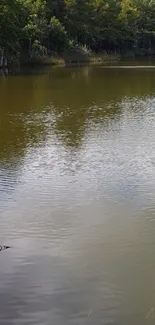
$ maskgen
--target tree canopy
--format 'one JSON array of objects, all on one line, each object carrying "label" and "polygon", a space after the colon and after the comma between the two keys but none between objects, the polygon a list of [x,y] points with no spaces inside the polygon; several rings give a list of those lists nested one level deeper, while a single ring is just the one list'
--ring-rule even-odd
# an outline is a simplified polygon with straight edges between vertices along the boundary
[{"label": "tree canopy", "polygon": [[151,0],[1,0],[0,5],[0,55],[4,55],[9,58],[12,56],[20,56],[22,52],[28,53],[29,59],[36,55],[43,55],[49,53],[61,53],[73,47],[84,46],[93,51],[98,52],[106,51],[124,53],[128,51],[142,51],[150,54],[155,52],[155,1]]}]

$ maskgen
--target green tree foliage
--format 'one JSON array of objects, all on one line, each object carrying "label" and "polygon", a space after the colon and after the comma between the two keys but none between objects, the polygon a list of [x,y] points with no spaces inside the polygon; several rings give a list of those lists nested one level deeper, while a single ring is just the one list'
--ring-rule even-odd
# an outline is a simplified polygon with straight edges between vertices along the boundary
[{"label": "green tree foliage", "polygon": [[0,52],[6,55],[10,54],[11,55],[16,53],[19,52],[20,34],[20,27],[22,26],[22,22],[21,17],[22,9],[18,1],[10,0],[1,0],[0,5]]},{"label": "green tree foliage", "polygon": [[8,59],[13,56],[17,57],[22,51],[28,54],[29,61],[35,56],[43,56],[55,52],[60,53],[66,51],[72,46],[82,45],[96,52],[107,51],[124,53],[128,51],[151,53],[155,52],[155,0],[0,0],[0,56],[5,55]]},{"label": "green tree foliage", "polygon": [[65,29],[65,28],[55,16],[53,16],[50,21],[49,26],[49,47],[55,52],[59,52],[57,53],[63,52],[63,51],[68,49],[70,43],[69,38]]}]

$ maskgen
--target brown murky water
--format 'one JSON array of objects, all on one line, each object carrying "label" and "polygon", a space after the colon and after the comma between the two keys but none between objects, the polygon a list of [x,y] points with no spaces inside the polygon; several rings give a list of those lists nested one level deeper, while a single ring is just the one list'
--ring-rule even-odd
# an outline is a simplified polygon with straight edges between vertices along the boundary
[{"label": "brown murky water", "polygon": [[154,324],[155,314],[153,310],[147,319],[148,311],[155,307],[155,67],[95,67],[91,67],[50,69],[37,73],[4,77],[0,77],[0,244],[12,246],[9,250],[0,252],[0,324],[39,325],[103,325],[112,324],[121,325]]}]

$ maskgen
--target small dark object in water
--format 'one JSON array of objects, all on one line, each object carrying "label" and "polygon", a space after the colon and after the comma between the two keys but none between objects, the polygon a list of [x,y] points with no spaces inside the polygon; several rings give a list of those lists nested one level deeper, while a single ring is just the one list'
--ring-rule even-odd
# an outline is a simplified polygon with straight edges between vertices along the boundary
[{"label": "small dark object in water", "polygon": [[1,246],[0,244],[0,253],[1,251],[11,248],[8,246]]}]

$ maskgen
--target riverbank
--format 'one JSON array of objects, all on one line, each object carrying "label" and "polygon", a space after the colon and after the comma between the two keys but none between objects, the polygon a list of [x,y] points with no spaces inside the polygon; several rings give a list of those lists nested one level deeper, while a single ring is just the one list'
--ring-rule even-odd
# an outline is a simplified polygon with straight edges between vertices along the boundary
[{"label": "riverbank", "polygon": [[122,60],[130,59],[134,60],[141,59],[145,59],[143,58],[150,59],[155,57],[154,53],[148,53],[141,51],[135,53],[133,52],[125,52],[124,54],[116,53],[107,53],[106,51],[98,54],[94,52],[82,50],[77,50],[73,49],[72,51],[66,52],[59,54],[53,54],[41,57],[32,57],[30,62],[27,58],[25,60],[21,59],[21,66],[49,66],[67,66],[71,64],[77,64],[75,65],[86,64],[108,64],[118,62]]},{"label": "riverbank", "polygon": [[83,51],[71,50],[73,51],[63,53],[59,55],[58,54],[45,56],[41,57],[35,57],[31,58],[31,61],[28,60],[28,56],[26,55],[23,60],[23,56],[21,56],[21,60],[16,65],[15,61],[10,63],[8,59],[8,65],[2,66],[0,67],[0,71],[1,71],[5,70],[7,75],[9,70],[14,70],[19,69],[23,67],[41,67],[48,66],[63,67],[73,65],[79,66],[77,65],[98,64],[104,64],[106,65],[115,64],[118,62],[132,60],[132,62],[135,62],[143,60],[152,61],[155,57],[154,55],[147,54],[143,55],[131,55],[131,53],[125,54],[127,55],[123,55],[116,53],[105,53],[107,52],[97,54],[92,52],[90,53],[86,53]]},{"label": "riverbank", "polygon": [[51,57],[51,62],[52,60],[53,65],[61,64],[63,63],[64,65],[68,64],[77,63],[75,64],[86,63],[97,63],[108,62],[112,62],[121,60],[121,55],[116,53],[102,53],[98,54],[94,53],[89,54],[81,52],[74,52],[74,51],[70,53],[65,53],[60,57]]},{"label": "riverbank", "polygon": [[73,50],[71,51],[59,54],[50,55],[41,57],[35,57],[31,58],[31,61],[28,60],[26,56],[23,60],[23,55],[21,58],[21,65],[31,65],[31,66],[36,65],[47,66],[45,65],[58,66],[65,66],[71,64],[77,64],[96,63],[100,63],[104,62],[108,63],[117,61],[121,60],[121,55],[116,53],[106,53],[106,52],[98,54],[92,52],[88,52],[80,50]]}]

